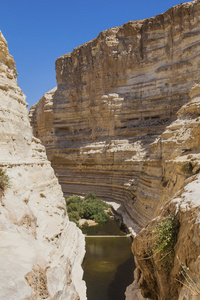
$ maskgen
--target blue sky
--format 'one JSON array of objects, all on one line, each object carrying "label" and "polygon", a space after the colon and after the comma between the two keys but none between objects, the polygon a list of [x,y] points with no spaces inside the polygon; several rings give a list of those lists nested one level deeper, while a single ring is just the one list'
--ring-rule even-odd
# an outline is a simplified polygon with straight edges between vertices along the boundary
[{"label": "blue sky", "polygon": [[164,12],[172,6],[190,1],[168,0],[103,0],[99,1],[83,0],[47,0],[10,0],[1,2],[1,8],[0,29],[7,40],[10,53],[14,58],[19,76],[18,81],[19,85],[27,97],[26,101],[31,105],[35,104],[43,95],[51,89],[56,86],[55,71],[55,60],[60,56],[71,51],[76,47],[96,37],[102,31],[109,28],[121,25],[131,20],[136,20],[151,17]]}]

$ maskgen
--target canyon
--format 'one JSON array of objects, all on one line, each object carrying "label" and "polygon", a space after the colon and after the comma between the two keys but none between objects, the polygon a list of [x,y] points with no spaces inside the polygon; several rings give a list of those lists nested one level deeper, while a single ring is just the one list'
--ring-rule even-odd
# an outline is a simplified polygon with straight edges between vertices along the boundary
[{"label": "canyon", "polygon": [[0,237],[1,241],[0,246],[0,300],[39,299],[86,299],[86,288],[85,283],[82,279],[83,272],[81,268],[81,264],[85,253],[85,242],[81,231],[68,219],[65,202],[61,188],[50,164],[47,159],[45,150],[40,141],[32,135],[32,130],[29,122],[27,106],[24,95],[17,83],[17,74],[13,58],[9,53],[6,40],[0,31]]},{"label": "canyon", "polygon": [[[76,48],[72,52],[59,57],[55,63],[57,87],[48,92],[30,110],[30,119],[34,134],[42,141],[65,196],[76,194],[82,195],[92,192],[106,201],[110,202],[118,213],[122,215],[124,223],[135,238],[133,247],[137,268],[134,284],[127,289],[127,299],[195,299],[199,297],[179,275],[181,265],[185,264],[190,270],[190,275],[199,290],[200,267],[199,228],[199,196],[200,144],[199,114],[200,96],[199,80],[200,72],[200,19],[200,1],[193,1],[170,8],[167,12],[145,20],[131,21],[121,26],[109,29],[100,33],[98,37]],[[169,272],[153,258],[147,258],[150,233],[165,216],[173,214],[178,218],[180,225],[175,248],[174,268]]]},{"label": "canyon", "polygon": [[[17,84],[17,73],[13,58],[9,53],[5,37],[0,33],[0,175],[7,182],[4,186],[0,183],[0,259],[1,263],[0,278],[0,299],[50,299],[86,299],[86,285],[82,279],[83,273],[81,266],[85,252],[85,244],[84,237],[76,225],[68,220],[64,198],[74,194],[83,195],[92,192],[112,205],[117,213],[123,217],[123,221],[134,239],[132,247],[136,262],[135,281],[126,289],[126,299],[191,300],[198,300],[200,296],[200,125],[200,2],[196,0],[170,8],[167,12],[145,20],[131,21],[121,26],[109,29],[100,33],[98,37],[76,48],[71,52],[56,59],[56,71],[57,87],[48,92],[30,109],[29,116],[24,94]],[[154,252],[154,234],[165,219],[172,216],[176,218],[178,227],[172,265],[169,270],[162,260]]]}]

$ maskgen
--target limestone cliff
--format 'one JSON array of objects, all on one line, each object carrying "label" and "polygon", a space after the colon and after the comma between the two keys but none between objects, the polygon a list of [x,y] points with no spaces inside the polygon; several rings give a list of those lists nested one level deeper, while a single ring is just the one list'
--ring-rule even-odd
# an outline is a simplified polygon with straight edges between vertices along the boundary
[{"label": "limestone cliff", "polygon": [[[199,84],[200,70],[200,21],[200,1],[193,1],[171,8],[165,13],[149,19],[131,22],[102,32],[97,38],[75,49],[70,53],[57,59],[56,66],[57,87],[45,95],[30,111],[31,122],[34,128],[34,134],[41,139],[47,150],[48,157],[51,161],[65,195],[70,195],[76,193],[83,194],[91,191],[106,200],[110,201],[123,216],[125,222],[133,233],[137,233],[156,217],[147,228],[140,232],[145,241],[150,229],[167,213],[176,211],[180,224],[176,252],[181,259],[181,263],[188,265],[195,281],[199,274],[199,238],[196,229],[199,225],[199,203],[192,200],[185,210],[187,197],[183,189],[187,182],[189,176],[198,176],[200,152]],[[165,295],[169,295],[169,299],[184,299],[184,289],[177,280],[184,281],[173,270],[170,276],[160,275],[152,261],[149,268],[145,263],[140,263],[138,258],[143,257],[142,250],[146,242],[141,245],[139,235],[133,247],[138,263],[138,280],[144,296],[154,299],[165,299]],[[189,236],[188,246],[184,255],[179,251],[185,234]],[[180,191],[180,200],[169,202]],[[190,194],[198,194],[198,183]],[[164,289],[169,279],[171,284],[171,290]],[[130,287],[127,297],[134,298]],[[172,275],[176,277],[176,284],[172,282]],[[191,219],[190,228],[184,229]],[[188,287],[185,287],[186,294],[190,293]],[[198,181],[198,177],[191,178]],[[178,266],[177,259],[174,266]]]},{"label": "limestone cliff", "polygon": [[33,137],[28,117],[27,105],[24,94],[18,86],[16,79],[17,74],[13,57],[9,54],[6,41],[0,32],[0,171],[0,256],[0,300],[39,299],[86,299],[85,285],[82,279],[81,263],[84,255],[84,239],[79,229],[67,219],[65,204],[61,188],[48,160],[44,149],[39,140]]},{"label": "limestone cliff", "polygon": [[[127,289],[127,300],[136,299],[137,291],[135,288],[140,288],[143,296],[149,299],[155,299],[166,300],[170,299],[179,300],[196,300],[200,299],[200,224],[200,203],[199,199],[200,181],[200,175],[196,175],[187,180],[187,185],[170,201],[166,203],[157,218],[153,219],[136,237],[133,244],[133,252],[135,255],[137,266],[135,280],[134,284]],[[155,230],[158,225],[166,218],[174,214],[179,225],[177,239],[174,247],[175,251],[174,256],[170,256],[170,253],[166,253],[165,259],[161,257],[157,251],[151,251],[157,240]],[[165,262],[170,260],[171,265],[170,269]]]},{"label": "limestone cliff", "polygon": [[[133,244],[133,250],[137,263],[137,270],[134,284],[127,289],[127,300],[136,298],[138,286],[142,291],[143,296],[152,299],[157,299],[164,300],[173,299],[186,300],[184,299],[196,300],[200,298],[200,211],[200,175],[198,174],[200,170],[200,117],[200,84],[195,84],[189,93],[190,99],[187,104],[183,105],[177,114],[177,119],[171,124],[166,129],[160,137],[161,148],[163,149],[163,167],[165,171],[165,176],[163,179],[164,191],[160,205],[165,204],[157,213],[157,217],[150,222],[136,237]],[[156,228],[168,216],[175,216],[176,221],[179,225],[178,231],[174,248],[175,252],[171,262],[172,266],[170,269],[166,267],[165,262],[156,251],[151,252],[156,242]],[[166,258],[170,255],[166,253]]]},{"label": "limestone cliff", "polygon": [[176,117],[176,113],[180,107],[188,101],[188,92],[200,74],[199,61],[200,43],[199,45],[200,25],[199,20],[200,4],[197,0],[170,9],[165,13],[149,19],[132,22],[101,32],[97,38],[77,48],[73,52],[56,59],[56,74],[58,87],[45,95],[31,110],[31,121],[34,128],[34,134],[42,140],[47,150],[48,157],[51,161],[65,195],[76,193],[82,194],[92,191],[104,199],[118,201],[128,224],[138,230],[134,225],[134,221],[141,229],[153,217],[163,193],[163,179],[166,175],[162,162],[162,151],[159,137],[165,129]]}]

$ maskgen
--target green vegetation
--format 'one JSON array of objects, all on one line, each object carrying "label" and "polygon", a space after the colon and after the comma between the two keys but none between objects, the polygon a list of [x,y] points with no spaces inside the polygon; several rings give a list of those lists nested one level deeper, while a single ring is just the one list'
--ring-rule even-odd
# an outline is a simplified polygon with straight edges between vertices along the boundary
[{"label": "green vegetation", "polygon": [[159,260],[164,262],[165,266],[171,269],[173,265],[174,257],[174,247],[176,243],[177,239],[177,235],[179,230],[179,224],[174,215],[170,215],[166,217],[159,223],[158,223],[154,231],[156,234],[155,238],[155,242],[153,244],[152,250],[154,250],[154,253],[159,255]]},{"label": "green vegetation", "polygon": [[67,208],[69,219],[77,224],[80,219],[95,220],[95,222],[100,223],[104,223],[108,221],[109,220],[109,216],[106,212],[106,211],[109,207],[109,205],[104,202],[96,197],[93,193],[90,193],[83,198],[79,197],[81,196],[74,195],[66,199]]},{"label": "green vegetation", "polygon": [[9,182],[9,178],[7,174],[6,176],[6,171],[4,171],[1,167],[0,169],[0,190],[4,191],[9,187],[10,183]]}]

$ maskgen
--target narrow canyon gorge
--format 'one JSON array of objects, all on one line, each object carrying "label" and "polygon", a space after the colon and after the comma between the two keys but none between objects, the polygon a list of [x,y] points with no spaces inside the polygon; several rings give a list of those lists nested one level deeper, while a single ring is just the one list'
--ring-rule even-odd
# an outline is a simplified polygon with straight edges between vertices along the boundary
[{"label": "narrow canyon gorge", "polygon": [[[68,220],[64,198],[75,194],[83,196],[91,192],[111,204],[117,213],[123,217],[123,221],[133,238],[132,250],[134,254],[136,266],[134,282],[126,289],[126,300],[156,299],[163,300],[200,300],[200,35],[200,1],[196,0],[170,8],[167,12],[145,20],[131,21],[121,26],[109,29],[100,33],[98,37],[76,48],[72,52],[59,57],[55,63],[57,87],[48,92],[30,109],[29,117],[24,95],[17,83],[17,74],[14,61],[8,50],[5,38],[0,33],[0,166],[2,174],[6,173],[9,183],[4,189],[0,184],[0,233],[2,241],[0,245],[1,274],[0,287],[0,299],[55,299],[86,300],[86,285],[82,279],[83,273],[81,266],[85,252],[85,241],[83,235],[76,225]],[[154,241],[165,224],[171,224],[171,219],[176,222],[172,261],[165,263],[165,255],[158,259],[157,245]]]},{"label": "narrow canyon gorge", "polygon": [[[191,2],[170,9],[165,13],[149,19],[132,22],[101,32],[97,38],[77,48],[71,53],[64,55],[56,60],[56,75],[58,87],[47,93],[35,106],[31,107],[30,116],[35,136],[40,138],[46,149],[48,157],[57,175],[65,196],[75,193],[84,194],[92,191],[101,198],[119,202],[128,227],[133,227],[136,233],[150,221],[159,207],[179,189],[183,183],[186,176],[179,171],[183,162],[179,162],[178,157],[187,162],[187,155],[183,156],[184,151],[188,154],[198,147],[198,141],[194,139],[188,130],[179,137],[174,137],[168,131],[175,131],[169,127],[177,118],[177,113],[180,108],[189,101],[189,91],[198,80],[200,74],[199,67],[199,53],[200,49],[199,38],[200,27],[199,20],[200,7],[198,2]],[[180,130],[185,130],[184,122],[177,123],[176,128],[180,123]],[[168,160],[172,160],[168,168]]]},{"label": "narrow canyon gorge", "polygon": [[[134,237],[139,233],[133,244],[133,250],[137,264],[137,283],[128,289],[127,299],[133,299],[137,284],[139,284],[143,296],[152,299],[179,299],[184,299],[181,287],[177,257],[190,268],[196,281],[199,276],[198,266],[199,262],[199,202],[185,196],[185,190],[189,179],[193,182],[194,190],[190,194],[196,193],[199,187],[200,123],[199,99],[200,53],[200,5],[199,1],[193,1],[170,8],[167,12],[148,19],[130,22],[118,27],[112,28],[100,33],[98,37],[74,49],[72,53],[65,54],[56,60],[56,71],[57,87],[47,93],[30,109],[30,118],[34,133],[43,142],[65,196],[76,194],[83,195],[91,191],[106,201],[110,201],[118,213],[122,215],[125,224]],[[176,270],[168,274],[160,262],[161,272],[153,260],[141,260],[147,250],[149,230],[155,225],[164,216],[176,213],[180,223],[174,266]],[[187,230],[189,235],[185,252],[181,254],[183,237]],[[187,218],[192,222],[187,229]],[[194,253],[189,250],[193,248],[190,243],[195,247]],[[147,242],[141,243],[140,236]],[[160,210],[164,204],[165,213]],[[180,200],[175,200],[178,192]],[[170,278],[170,285],[166,285]]]}]

